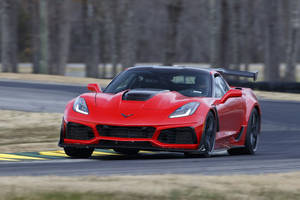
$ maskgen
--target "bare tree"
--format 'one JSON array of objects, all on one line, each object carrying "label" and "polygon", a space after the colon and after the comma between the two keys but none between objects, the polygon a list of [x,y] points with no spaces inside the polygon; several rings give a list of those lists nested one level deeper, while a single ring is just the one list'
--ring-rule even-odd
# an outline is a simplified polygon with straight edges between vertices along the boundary
[{"label": "bare tree", "polygon": [[85,24],[84,28],[85,32],[84,37],[86,39],[85,48],[85,54],[86,72],[86,76],[88,77],[92,77],[97,78],[99,75],[99,50],[100,42],[99,44],[100,38],[99,39],[100,31],[98,11],[98,7],[96,6],[102,6],[98,4],[96,0],[84,0],[83,3],[84,19],[83,19]]},{"label": "bare tree", "polygon": [[39,5],[39,22],[40,20],[39,29],[39,37],[33,38],[36,40],[35,44],[40,46],[35,48],[39,53],[37,54],[40,54],[39,63],[35,63],[39,65],[38,70],[39,73],[48,73],[48,62],[49,54],[48,56],[49,50],[48,52],[49,42],[49,38],[48,15],[48,5],[47,0],[40,0]]},{"label": "bare tree", "polygon": [[1,1],[2,13],[2,18],[1,25],[2,35],[1,33],[2,39],[2,46],[1,44],[2,49],[1,53],[2,67],[2,71],[5,72],[18,72],[17,63],[17,12],[17,8],[18,4],[16,1],[8,0],[3,0]]},{"label": "bare tree", "polygon": [[229,19],[228,6],[228,1],[226,0],[222,0],[220,1],[221,5],[221,9],[220,22],[221,20],[220,27],[220,32],[219,49],[218,47],[219,53],[218,52],[219,57],[218,62],[218,66],[225,68],[228,68],[229,66],[229,55],[228,57],[229,51],[229,29],[228,24],[230,23]]},{"label": "bare tree", "polygon": [[31,13],[31,17],[30,21],[31,25],[31,38],[32,52],[33,72],[34,73],[40,73],[40,67],[41,51],[40,32],[40,22],[41,24],[40,18],[40,14],[39,10],[40,10],[39,6],[39,1],[35,0],[30,0],[29,3],[29,9]]},{"label": "bare tree", "polygon": [[278,37],[279,33],[278,28],[278,0],[270,0],[268,1],[264,1],[265,15],[265,43],[264,62],[265,66],[264,67],[264,80],[269,81],[279,81],[280,77],[279,71],[279,67],[280,57],[278,45]]},{"label": "bare tree", "polygon": [[109,41],[107,47],[107,51],[110,52],[110,59],[112,66],[112,76],[115,76],[117,73],[117,69],[119,61],[119,49],[120,51],[119,44],[119,38],[120,32],[117,30],[119,29],[118,16],[119,7],[118,0],[106,0],[104,4],[103,3],[105,14],[105,27],[104,27],[107,33],[107,37]]},{"label": "bare tree", "polygon": [[[240,60],[241,57],[240,52],[241,35],[240,32],[240,7],[241,1],[231,0],[228,1],[229,5],[230,21],[229,27],[230,25],[230,37],[232,50],[231,51],[231,60],[232,68],[238,70],[239,70]],[[237,79],[239,78],[237,77],[236,77]]]},{"label": "bare tree", "polygon": [[[243,64],[248,68],[249,63],[258,63],[265,62],[265,79],[271,81],[280,79],[279,67],[280,63],[287,62],[287,67],[285,80],[294,81],[296,73],[295,68],[297,58],[300,54],[298,49],[300,45],[298,41],[299,34],[298,19],[298,0],[160,0],[154,1],[142,0],[0,0],[2,13],[0,37],[2,41],[1,46],[4,51],[0,53],[3,59],[3,70],[10,71],[16,70],[16,63],[17,57],[23,62],[33,61],[34,73],[64,74],[67,58],[71,62],[85,62],[88,76],[110,78],[118,72],[120,64],[124,67],[132,66],[137,62],[160,62],[170,65],[176,62],[207,63],[226,68]],[[105,67],[98,72],[98,63],[105,63]],[[9,15],[18,16],[19,20]],[[18,9],[15,11],[16,1]],[[19,31],[19,38],[15,34]],[[17,25],[12,22],[18,21]]]},{"label": "bare tree", "polygon": [[165,55],[164,60],[164,65],[173,65],[176,59],[176,49],[177,41],[178,29],[178,25],[182,11],[183,11],[183,1],[181,0],[171,0],[167,5],[167,13],[168,13],[167,17],[168,21],[166,39]]},{"label": "bare tree", "polygon": [[136,59],[136,39],[135,18],[135,14],[134,10],[136,2],[135,0],[122,0],[121,2],[124,4],[123,7],[124,12],[123,13],[124,19],[123,28],[121,31],[122,35],[121,40],[122,43],[121,48],[122,46],[121,53],[121,59],[123,70],[128,67],[130,67],[134,66]]},{"label": "bare tree", "polygon": [[286,70],[286,80],[291,81],[295,81],[296,79],[296,65],[299,46],[299,36],[300,18],[299,14],[300,4],[299,0],[290,0],[288,1],[290,8],[289,25],[288,32],[288,36],[286,53],[287,53],[286,61],[287,65]]},{"label": "bare tree", "polygon": [[219,32],[218,13],[218,0],[210,0],[209,3],[209,8],[210,12],[209,13],[210,19],[209,17],[210,25],[210,65],[213,67],[217,65],[218,63],[218,53],[217,49],[219,48],[218,46]]},{"label": "bare tree", "polygon": [[69,52],[70,34],[71,23],[70,22],[72,6],[72,0],[66,0],[62,1],[60,0],[52,0],[48,2],[48,8],[49,14],[48,12],[49,30],[49,51],[48,70],[50,74],[57,74],[64,75]]},{"label": "bare tree", "polygon": [[249,69],[249,65],[251,61],[251,57],[253,50],[253,46],[252,44],[254,40],[255,29],[254,28],[254,2],[252,1],[245,0],[241,1],[241,28],[240,26],[241,34],[241,38],[244,42],[243,41],[243,45],[240,50],[242,55],[241,55],[243,62],[245,65],[245,70],[248,71]]}]

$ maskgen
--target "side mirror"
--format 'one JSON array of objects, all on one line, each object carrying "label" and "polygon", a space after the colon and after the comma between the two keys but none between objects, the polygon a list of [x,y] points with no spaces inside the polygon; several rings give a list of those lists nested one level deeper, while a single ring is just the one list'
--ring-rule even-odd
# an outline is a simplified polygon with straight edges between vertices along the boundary
[{"label": "side mirror", "polygon": [[239,89],[231,89],[219,100],[217,100],[213,103],[216,105],[225,103],[229,98],[241,97],[242,95],[242,91]]},{"label": "side mirror", "polygon": [[87,89],[88,87],[88,90],[92,92],[101,93],[102,92],[101,89],[98,84],[92,83],[94,84],[88,84]]}]

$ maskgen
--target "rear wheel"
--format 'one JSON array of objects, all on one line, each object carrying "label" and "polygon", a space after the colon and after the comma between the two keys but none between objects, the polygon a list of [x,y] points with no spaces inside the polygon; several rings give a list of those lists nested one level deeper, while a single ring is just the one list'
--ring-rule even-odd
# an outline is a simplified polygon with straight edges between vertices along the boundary
[{"label": "rear wheel", "polygon": [[253,109],[253,110],[249,119],[248,124],[246,136],[245,146],[246,147],[229,149],[228,152],[231,155],[250,154],[255,154],[256,150],[257,151],[259,139],[260,121],[260,117],[258,113],[257,109]]},{"label": "rear wheel", "polygon": [[89,158],[92,154],[94,150],[94,148],[84,148],[68,147],[64,147],[64,150],[67,155],[73,158]]},{"label": "rear wheel", "polygon": [[216,121],[213,113],[211,112],[209,112],[206,119],[205,124],[204,133],[203,131],[202,138],[200,144],[199,151],[196,153],[191,152],[187,152],[186,151],[185,156],[189,157],[193,157],[197,155],[201,157],[210,157],[212,154],[214,150],[216,134]]},{"label": "rear wheel", "polygon": [[140,149],[131,149],[127,148],[129,149],[125,148],[114,148],[114,151],[121,154],[130,155],[134,155],[138,154],[139,150]]}]

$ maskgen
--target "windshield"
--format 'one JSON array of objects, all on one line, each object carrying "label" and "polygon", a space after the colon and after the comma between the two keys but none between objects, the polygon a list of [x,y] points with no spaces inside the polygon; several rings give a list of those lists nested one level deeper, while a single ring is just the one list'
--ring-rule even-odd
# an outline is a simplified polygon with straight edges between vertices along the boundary
[{"label": "windshield", "polygon": [[196,70],[188,70],[180,69],[182,70],[174,69],[156,69],[151,68],[143,70],[135,69],[129,70],[122,73],[113,80],[104,91],[106,93],[117,93],[125,90],[132,89],[156,89],[163,90],[176,91],[180,93],[185,96],[192,97],[204,97],[211,96],[211,79],[209,73]]}]

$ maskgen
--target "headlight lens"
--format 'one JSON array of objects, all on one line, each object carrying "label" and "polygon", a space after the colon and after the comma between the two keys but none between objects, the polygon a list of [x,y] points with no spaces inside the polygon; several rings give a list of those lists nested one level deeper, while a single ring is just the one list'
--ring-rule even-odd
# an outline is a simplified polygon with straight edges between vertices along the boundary
[{"label": "headlight lens", "polygon": [[196,111],[200,104],[199,102],[190,102],[192,103],[188,103],[179,108],[172,113],[169,117],[170,118],[174,118],[190,116],[191,115]]},{"label": "headlight lens", "polygon": [[89,114],[88,108],[86,103],[84,99],[85,98],[79,97],[75,100],[73,107],[73,110],[76,112],[87,115]]}]

